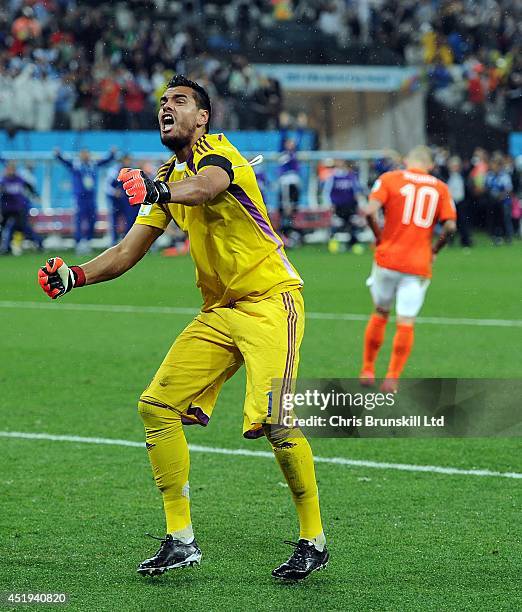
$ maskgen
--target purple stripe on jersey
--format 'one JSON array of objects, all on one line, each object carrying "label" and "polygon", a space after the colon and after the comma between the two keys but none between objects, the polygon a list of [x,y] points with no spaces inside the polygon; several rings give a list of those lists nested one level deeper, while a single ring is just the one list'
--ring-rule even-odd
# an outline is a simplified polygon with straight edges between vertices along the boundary
[{"label": "purple stripe on jersey", "polygon": [[202,140],[206,147],[208,147],[209,150],[214,150],[212,146],[208,143],[206,139],[206,135],[205,135],[201,138],[204,140]]},{"label": "purple stripe on jersey", "polygon": [[296,277],[296,274],[292,268],[290,263],[282,251],[283,244],[280,238],[275,233],[252,201],[241,187],[235,184],[231,184],[228,189],[228,192],[240,202],[250,215],[263,232],[278,245],[278,253],[287,271],[291,276]]}]

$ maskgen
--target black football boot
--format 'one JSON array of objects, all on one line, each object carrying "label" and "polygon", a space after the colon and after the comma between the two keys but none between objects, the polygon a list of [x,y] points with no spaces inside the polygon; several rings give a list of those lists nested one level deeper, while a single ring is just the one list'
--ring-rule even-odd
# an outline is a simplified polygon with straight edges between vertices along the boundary
[{"label": "black football boot", "polygon": [[168,570],[195,565],[199,565],[202,555],[201,551],[197,544],[195,538],[191,543],[187,544],[173,538],[171,534],[168,534],[163,538],[152,537],[161,541],[161,546],[154,556],[141,562],[136,571],[142,575],[160,575]]},{"label": "black football boot", "polygon": [[272,571],[272,576],[277,579],[289,581],[298,581],[307,578],[312,572],[320,570],[327,566],[329,559],[329,554],[326,547],[321,551],[317,550],[312,542],[304,539],[299,539],[298,543],[287,541],[284,542],[294,546],[295,550],[290,558],[281,565]]}]

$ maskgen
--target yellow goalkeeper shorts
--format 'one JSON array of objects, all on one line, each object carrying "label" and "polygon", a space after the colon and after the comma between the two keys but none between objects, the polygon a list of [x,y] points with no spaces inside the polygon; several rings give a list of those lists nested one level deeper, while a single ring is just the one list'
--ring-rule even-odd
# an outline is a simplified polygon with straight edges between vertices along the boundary
[{"label": "yellow goalkeeper shorts", "polygon": [[281,408],[279,399],[272,404],[272,379],[282,380],[282,386],[289,390],[296,375],[299,361],[299,349],[304,331],[304,304],[300,289],[274,295],[258,302],[239,301],[229,307],[220,307],[208,312],[201,312],[184,330],[177,338],[151,382],[140,398],[141,402],[174,410],[181,413],[184,424],[198,423],[207,426],[222,385],[245,363],[247,380],[244,406],[243,435],[247,438],[255,438],[263,435],[262,425],[281,422]]}]

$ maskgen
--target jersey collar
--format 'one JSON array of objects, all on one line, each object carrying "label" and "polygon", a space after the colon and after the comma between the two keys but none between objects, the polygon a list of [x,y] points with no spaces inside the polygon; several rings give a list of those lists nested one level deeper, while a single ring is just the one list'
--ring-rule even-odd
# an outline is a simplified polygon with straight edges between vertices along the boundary
[{"label": "jersey collar", "polygon": [[407,173],[408,172],[424,174],[429,174],[426,170],[421,168],[415,167],[409,167],[411,168],[406,168]]}]

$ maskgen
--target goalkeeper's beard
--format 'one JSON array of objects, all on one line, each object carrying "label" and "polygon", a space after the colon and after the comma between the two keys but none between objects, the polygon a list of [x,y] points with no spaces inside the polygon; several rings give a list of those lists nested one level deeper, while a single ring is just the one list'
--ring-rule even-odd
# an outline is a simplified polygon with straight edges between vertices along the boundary
[{"label": "goalkeeper's beard", "polygon": [[170,150],[175,153],[181,150],[190,145],[195,131],[197,126],[194,122],[192,129],[181,132],[183,133],[173,134],[165,134],[160,131],[160,137],[162,144]]}]

